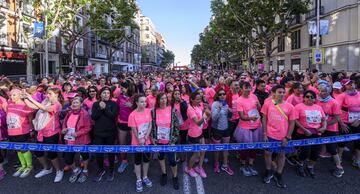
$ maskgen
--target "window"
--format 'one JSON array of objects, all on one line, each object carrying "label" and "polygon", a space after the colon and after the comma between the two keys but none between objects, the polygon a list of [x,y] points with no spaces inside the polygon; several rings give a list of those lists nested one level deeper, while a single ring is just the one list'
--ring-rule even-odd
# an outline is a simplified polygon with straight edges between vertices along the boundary
[{"label": "window", "polygon": [[301,47],[301,35],[300,37],[301,30],[298,30],[291,33],[291,46],[292,50],[296,49],[300,49]]},{"label": "window", "polygon": [[283,36],[279,37],[278,38],[278,52],[284,52],[285,50],[285,37]]},{"label": "window", "polygon": [[284,71],[285,65],[285,60],[279,60],[277,62],[278,70],[279,74],[283,69]]},{"label": "window", "polygon": [[146,34],[146,38],[148,39],[149,38],[149,34]]},{"label": "window", "polygon": [[[310,35],[309,40],[309,46],[311,47],[316,46],[316,35]],[[319,45],[322,45],[322,37],[320,34],[320,38]]]},{"label": "window", "polygon": [[301,59],[292,59],[291,62],[291,70],[294,71],[298,71],[299,73],[301,66]]},{"label": "window", "polygon": [[148,31],[149,31],[149,26],[146,26],[145,30]]},{"label": "window", "polygon": [[4,25],[0,25],[0,45],[7,45],[7,22],[4,22]]}]

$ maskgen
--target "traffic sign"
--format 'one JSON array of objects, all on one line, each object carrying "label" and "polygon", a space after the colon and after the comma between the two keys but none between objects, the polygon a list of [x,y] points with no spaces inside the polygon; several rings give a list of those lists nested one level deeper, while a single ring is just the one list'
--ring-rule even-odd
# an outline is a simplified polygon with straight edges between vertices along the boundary
[{"label": "traffic sign", "polygon": [[318,49],[312,49],[312,63],[315,64],[324,64],[324,49],[322,48]]}]

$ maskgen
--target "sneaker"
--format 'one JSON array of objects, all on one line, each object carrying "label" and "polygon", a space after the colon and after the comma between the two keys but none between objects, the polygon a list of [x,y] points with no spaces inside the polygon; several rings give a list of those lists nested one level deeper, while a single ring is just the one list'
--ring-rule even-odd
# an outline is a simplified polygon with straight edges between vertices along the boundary
[{"label": "sneaker", "polygon": [[32,167],[28,168],[25,168],[22,173],[19,177],[21,178],[25,178],[26,177],[30,174],[33,169]]},{"label": "sneaker", "polygon": [[55,175],[54,183],[58,183],[62,181],[64,175],[64,171],[60,170],[56,172],[56,177]]},{"label": "sneaker", "polygon": [[136,192],[140,193],[141,192],[143,191],[143,187],[142,182],[141,180],[137,180],[136,183]]},{"label": "sneaker", "polygon": [[145,186],[149,188],[152,187],[152,183],[148,177],[144,178],[143,177],[143,182],[145,185]]},{"label": "sneaker", "polygon": [[244,176],[249,177],[247,176],[251,176],[251,172],[249,170],[246,166],[242,166],[241,168],[240,166],[240,169]]},{"label": "sneaker", "polygon": [[6,174],[6,171],[4,170],[0,170],[0,181],[3,180]]},{"label": "sneaker", "polygon": [[252,165],[248,166],[248,170],[252,176],[254,176],[258,175],[258,171],[252,166],[250,166]]},{"label": "sneaker", "polygon": [[35,178],[40,178],[47,175],[52,173],[53,169],[52,166],[51,168],[47,170],[48,169],[43,169],[38,173],[35,175]]},{"label": "sneaker", "polygon": [[195,169],[195,171],[201,176],[199,177],[206,178],[207,176],[207,175],[204,169],[199,167],[198,165]]},{"label": "sneaker", "polygon": [[167,183],[167,174],[162,174],[160,180],[160,184],[161,186],[165,186]]},{"label": "sneaker", "polygon": [[307,167],[307,173],[309,174],[311,178],[315,178],[315,172],[314,167],[309,168],[311,167]]},{"label": "sneaker", "polygon": [[337,169],[333,170],[332,175],[338,178],[341,178],[344,173],[344,170],[339,168],[335,168]]},{"label": "sneaker", "polygon": [[173,180],[173,187],[175,190],[179,190],[179,186],[178,177],[174,177]]},{"label": "sneaker", "polygon": [[358,161],[357,162],[354,158],[352,165],[358,169],[360,169],[360,160]]},{"label": "sneaker", "polygon": [[77,180],[78,183],[83,183],[87,180],[88,176],[88,173],[86,172],[81,172]]},{"label": "sneaker", "polygon": [[304,177],[306,176],[304,168],[304,165],[298,164],[297,167],[297,172],[299,176]]},{"label": "sneaker", "polygon": [[268,184],[272,181],[271,180],[274,176],[272,171],[270,170],[266,170],[265,175],[263,178],[263,182],[266,184]]},{"label": "sneaker", "polygon": [[11,176],[16,177],[18,177],[22,174],[25,169],[26,168],[18,167],[16,172]]},{"label": "sneaker", "polygon": [[216,173],[220,173],[220,168],[219,163],[215,163],[214,168],[214,172]]},{"label": "sneaker", "polygon": [[96,182],[100,182],[105,174],[105,170],[99,170],[95,179],[93,180]]},{"label": "sneaker", "polygon": [[188,167],[185,167],[185,172],[188,174],[190,174],[188,175],[194,178],[198,176],[198,175],[193,168],[189,169]]},{"label": "sneaker", "polygon": [[72,173],[72,174],[69,178],[69,182],[72,183],[76,182],[80,173],[81,173],[81,169],[80,168],[76,168]]},{"label": "sneaker", "polygon": [[277,173],[275,173],[274,179],[276,183],[277,187],[282,188],[286,188],[287,186],[283,181],[281,174]]},{"label": "sneaker", "polygon": [[128,162],[122,162],[119,167],[118,166],[117,172],[121,174],[122,173],[125,171],[128,165]]},{"label": "sneaker", "polygon": [[319,157],[324,158],[328,158],[332,157],[332,155],[326,152],[319,154]]},{"label": "sneaker", "polygon": [[221,170],[225,171],[227,174],[231,176],[234,175],[234,171],[231,169],[229,165],[225,166],[224,163],[221,167]]},{"label": "sneaker", "polygon": [[107,178],[107,182],[112,182],[114,180],[115,172],[109,172]]}]

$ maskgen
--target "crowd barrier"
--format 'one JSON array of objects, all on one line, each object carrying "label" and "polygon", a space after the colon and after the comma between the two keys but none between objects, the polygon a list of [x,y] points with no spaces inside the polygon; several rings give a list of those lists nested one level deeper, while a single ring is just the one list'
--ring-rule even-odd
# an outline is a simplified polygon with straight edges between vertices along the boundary
[{"label": "crowd barrier", "polygon": [[[131,146],[115,145],[111,146],[101,145],[70,145],[54,144],[26,143],[4,142],[0,142],[0,149],[13,150],[45,151],[64,152],[77,152],[100,153],[120,153],[127,152],[125,153],[154,152],[186,152],[209,151],[239,150],[258,149],[263,149],[276,148],[281,146],[281,142],[268,142],[246,143],[215,144],[191,145],[159,145],[137,146]],[[345,135],[330,137],[325,137],[309,139],[297,140],[292,140],[288,142],[288,147],[303,146],[334,143],[352,141],[356,140],[360,140],[360,134],[351,134],[349,135]]]}]

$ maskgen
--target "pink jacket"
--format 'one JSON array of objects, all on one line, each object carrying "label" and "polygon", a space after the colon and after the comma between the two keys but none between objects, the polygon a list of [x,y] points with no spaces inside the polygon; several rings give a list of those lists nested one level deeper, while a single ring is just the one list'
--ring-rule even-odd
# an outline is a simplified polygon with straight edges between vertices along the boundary
[{"label": "pink jacket", "polygon": [[86,110],[82,109],[81,108],[80,112],[76,113],[72,111],[68,112],[64,120],[63,126],[63,130],[67,128],[67,121],[71,114],[78,114],[80,115],[75,128],[76,128],[76,135],[75,142],[71,141],[66,141],[66,144],[83,145],[85,145],[90,144],[91,140],[90,139],[90,135],[89,133],[91,129],[91,122],[89,122],[91,119],[89,114]]}]

